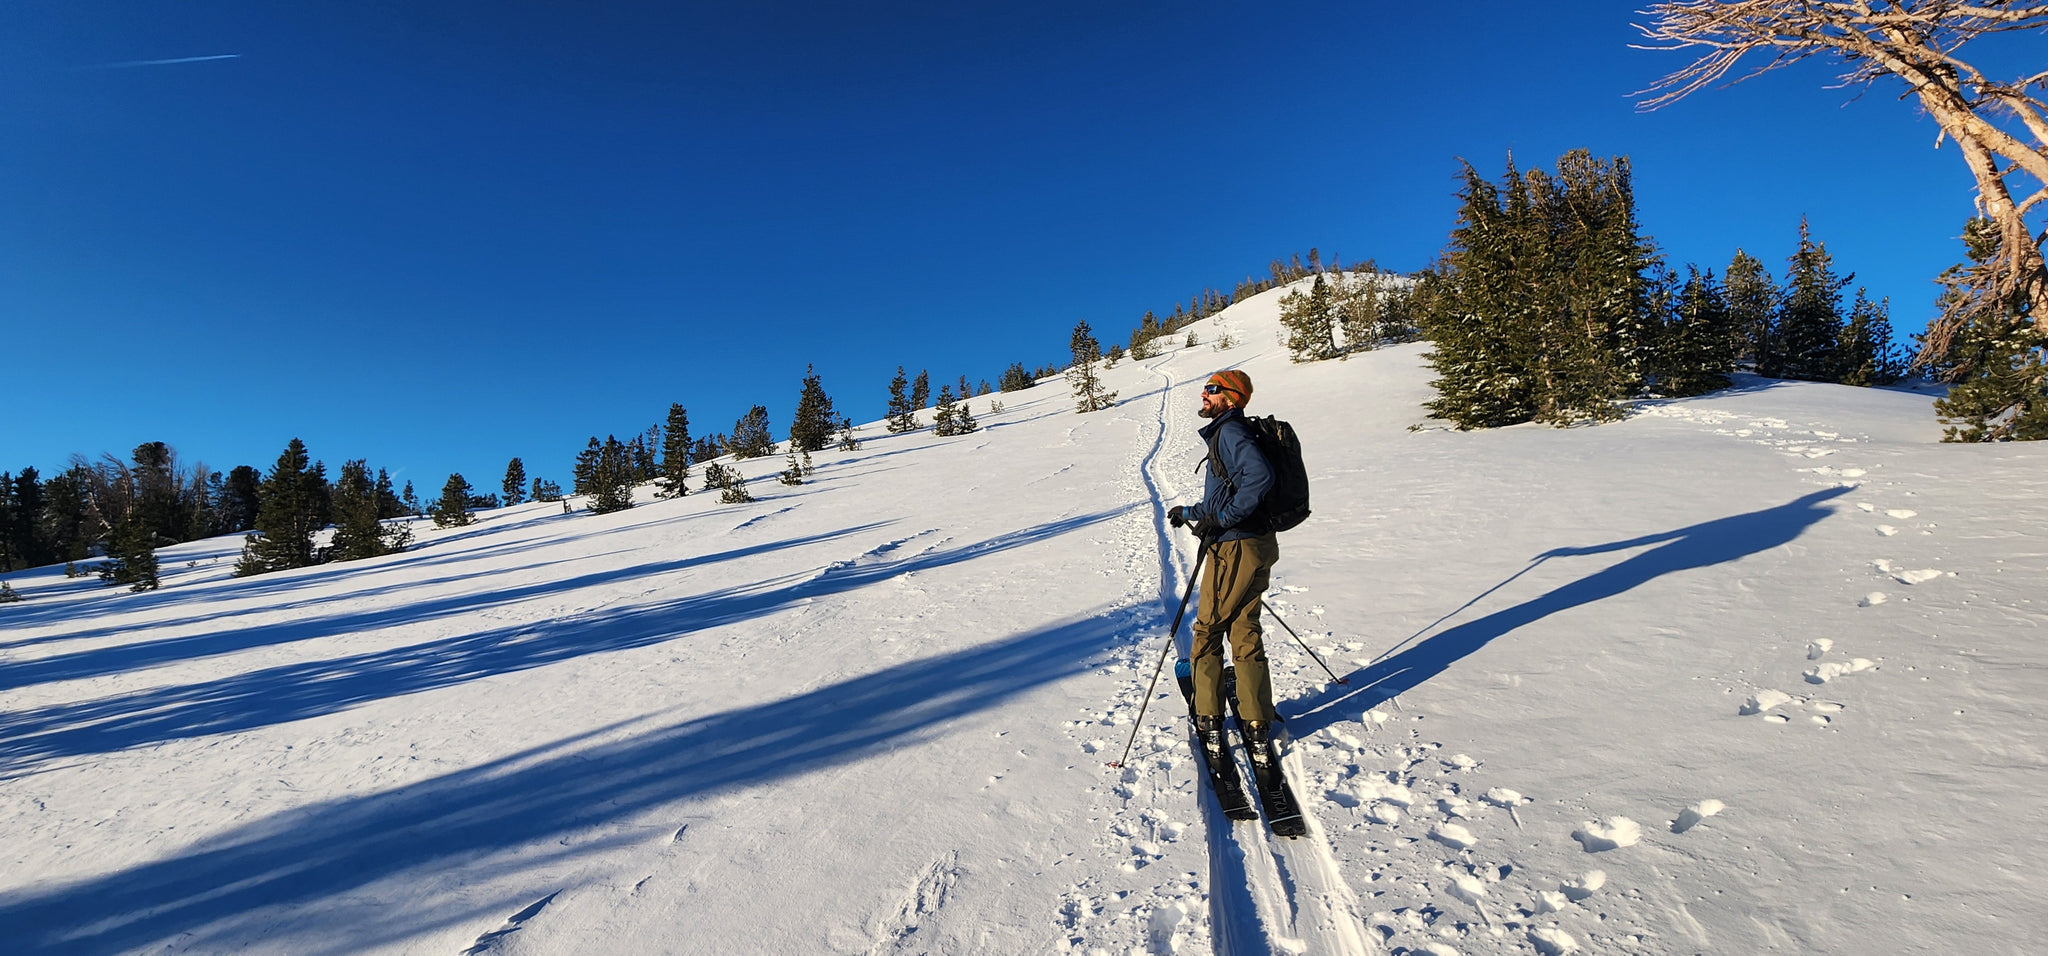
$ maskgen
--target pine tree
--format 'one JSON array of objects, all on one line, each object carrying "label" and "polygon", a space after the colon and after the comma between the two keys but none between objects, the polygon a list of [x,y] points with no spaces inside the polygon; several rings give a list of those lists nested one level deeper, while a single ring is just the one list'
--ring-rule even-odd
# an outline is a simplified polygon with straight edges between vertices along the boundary
[{"label": "pine tree", "polygon": [[[1007,393],[1031,388],[1035,383],[1031,372],[1020,362],[1014,362],[1002,373],[999,383],[1000,390]],[[1134,340],[1131,352],[1134,358],[1145,358],[1137,353],[1137,346]]]},{"label": "pine tree", "polygon": [[856,451],[860,449],[861,443],[854,433],[854,427],[850,417],[841,417],[839,439],[836,447],[842,451]]},{"label": "pine tree", "polygon": [[971,403],[964,399],[956,405],[953,418],[953,435],[966,435],[976,432],[979,428],[978,422],[973,416],[971,410]]},{"label": "pine tree", "polygon": [[1286,344],[1293,362],[1315,361],[1335,357],[1339,352],[1335,337],[1337,318],[1332,292],[1322,273],[1317,272],[1309,291],[1296,290],[1281,299],[1280,322],[1287,331]]},{"label": "pine tree", "polygon": [[727,447],[735,460],[743,460],[771,455],[777,452],[777,445],[771,438],[768,412],[763,405],[755,405],[737,421]]},{"label": "pine tree", "polygon": [[726,469],[720,487],[720,502],[729,504],[746,503],[756,500],[748,490],[745,475],[736,469]]},{"label": "pine tree", "polygon": [[921,370],[912,382],[910,396],[912,411],[921,411],[928,407],[930,396],[930,388],[928,370]]},{"label": "pine tree", "polygon": [[1798,250],[1788,259],[1788,271],[1775,326],[1782,353],[1781,376],[1789,379],[1824,382],[1838,381],[1843,374],[1840,344],[1844,322],[1841,313],[1841,290],[1853,279],[1853,275],[1837,278],[1833,275],[1831,258],[1824,245],[1813,240],[1806,222],[1802,217]]},{"label": "pine tree", "polygon": [[[2004,300],[1979,300],[1958,327],[1943,362],[1927,370],[1952,384],[1947,394],[1933,405],[1945,429],[1943,441],[1969,442],[2048,440],[2048,339],[2031,320],[2036,306],[2018,289]],[[1971,288],[1983,285],[1980,275],[1994,264],[2000,241],[1997,225],[1986,217],[1968,221],[1963,234],[1968,261],[1944,272],[1943,314],[1959,312],[1970,303]]]},{"label": "pine tree", "polygon": [[527,480],[522,459],[514,456],[508,463],[501,487],[504,505],[511,506],[523,503]]},{"label": "pine tree", "polygon": [[12,478],[9,493],[15,516],[9,523],[7,548],[15,568],[36,567],[51,563],[62,556],[46,527],[50,503],[36,467],[27,466]]},{"label": "pine tree", "polygon": [[899,366],[896,374],[889,387],[889,398],[885,412],[885,426],[890,433],[900,433],[914,430],[918,427],[914,408],[907,390],[908,383],[903,366]]},{"label": "pine tree", "polygon": [[401,524],[387,528],[382,522],[374,482],[370,479],[365,460],[358,459],[345,462],[335,484],[333,499],[335,532],[330,546],[331,558],[338,561],[356,560],[402,551],[410,536],[410,526]]},{"label": "pine tree", "polygon": [[1516,270],[1517,261],[1536,262],[1526,185],[1510,160],[1505,179],[1506,196],[1465,163],[1459,220],[1452,232],[1446,259],[1444,307],[1429,318],[1423,332],[1435,347],[1426,357],[1438,376],[1433,383],[1439,397],[1425,404],[1433,416],[1451,421],[1459,429],[1494,427],[1528,421],[1535,413],[1533,380],[1529,373],[1536,331],[1547,306],[1538,300],[1536,278],[1529,270]]},{"label": "pine tree", "polygon": [[0,580],[0,604],[18,603],[24,599],[14,590],[9,583]]},{"label": "pine tree", "polygon": [[634,464],[629,447],[609,434],[602,446],[593,473],[588,509],[594,514],[604,514],[631,508],[635,473]]},{"label": "pine tree", "polygon": [[452,473],[445,484],[440,497],[429,510],[436,527],[460,527],[473,523],[468,511],[473,488],[460,473]]},{"label": "pine tree", "polygon": [[585,449],[576,456],[572,472],[572,495],[587,495],[593,492],[595,475],[601,450],[600,444],[596,436],[590,436]]},{"label": "pine tree", "polygon": [[812,366],[807,365],[789,432],[789,441],[796,450],[804,452],[823,450],[831,439],[837,419],[832,402],[823,389],[819,377]]},{"label": "pine tree", "polygon": [[530,493],[531,500],[538,502],[557,502],[563,498],[558,483],[538,477],[534,477]]},{"label": "pine tree", "polygon": [[293,437],[259,488],[259,504],[254,534],[248,536],[235,574],[245,576],[315,564],[313,534],[328,523],[330,504],[323,466],[309,463],[308,451],[301,440]]},{"label": "pine tree", "polygon": [[716,461],[706,465],[704,472],[704,488],[708,490],[717,489],[721,490],[729,484],[737,471]]},{"label": "pine tree", "polygon": [[1734,360],[1736,338],[1723,294],[1711,270],[1703,276],[1693,265],[1687,265],[1688,277],[1674,299],[1665,340],[1667,344],[1657,376],[1659,391],[1668,396],[1679,397],[1703,394],[1727,387]]},{"label": "pine tree", "polygon": [[954,427],[955,404],[950,386],[942,386],[939,395],[934,417],[934,431],[937,436],[949,437],[955,434]]},{"label": "pine tree", "polygon": [[692,449],[687,412],[680,403],[673,403],[668,413],[660,476],[657,480],[657,495],[666,498],[681,497],[687,494],[686,484],[690,469]]},{"label": "pine tree", "polygon": [[1773,325],[1778,308],[1778,291],[1775,283],[1761,261],[1739,249],[1728,269],[1723,288],[1733,334],[1736,340],[1737,361],[1747,361],[1758,375],[1778,377],[1780,366]]},{"label": "pine tree", "polygon": [[1843,329],[1839,346],[1842,384],[1865,387],[1893,384],[1904,376],[1906,362],[1892,338],[1888,299],[1873,303],[1868,298],[1864,289],[1859,287],[1855,295],[1848,320]]},{"label": "pine tree", "polygon": [[107,555],[110,560],[99,566],[98,572],[102,581],[114,585],[128,585],[133,593],[159,588],[157,559],[154,550],[156,536],[146,515],[136,510],[132,510],[115,528],[108,538]]},{"label": "pine tree", "polygon": [[414,489],[412,482],[408,480],[405,485],[401,497],[401,501],[405,508],[408,515],[418,517],[422,515],[420,501]]},{"label": "pine tree", "polygon": [[1065,374],[1076,400],[1077,412],[1085,413],[1112,407],[1117,393],[1104,391],[1092,365],[1101,355],[1099,343],[1093,336],[1087,322],[1083,320],[1077,324],[1070,338],[1070,347],[1073,363]]},{"label": "pine tree", "polygon": [[380,467],[373,491],[377,504],[377,514],[380,519],[390,519],[405,516],[408,512],[403,502],[394,490],[392,481],[387,471]]},{"label": "pine tree", "polygon": [[802,486],[805,473],[805,468],[799,458],[799,450],[793,441],[789,447],[787,455],[787,464],[785,469],[779,473],[779,480],[782,484],[792,486]]}]

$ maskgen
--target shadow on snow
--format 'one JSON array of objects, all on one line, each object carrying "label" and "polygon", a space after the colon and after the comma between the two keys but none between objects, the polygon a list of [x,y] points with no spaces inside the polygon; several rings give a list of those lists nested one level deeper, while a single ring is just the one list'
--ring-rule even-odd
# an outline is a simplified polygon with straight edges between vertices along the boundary
[{"label": "shadow on snow", "polygon": [[1494,640],[1551,615],[1616,596],[1663,575],[1730,562],[1790,542],[1833,512],[1823,504],[1850,489],[1838,487],[1811,493],[1784,505],[1713,520],[1663,533],[1589,547],[1553,549],[1537,557],[1530,567],[1550,558],[1599,554],[1653,545],[1658,546],[1522,603],[1449,628],[1398,654],[1351,673],[1349,685],[1336,685],[1296,702],[1304,714],[1289,721],[1290,732],[1298,737],[1313,733],[1341,718],[1338,705],[1345,704],[1343,712],[1362,712],[1426,682]]},{"label": "shadow on snow", "polygon": [[[695,632],[755,618],[905,574],[937,568],[1032,544],[1117,516],[1130,506],[1041,524],[977,543],[867,564],[837,563],[822,570],[631,607],[499,628],[325,660],[297,662],[198,683],[169,686],[0,714],[0,780],[29,770],[42,761],[106,752],[208,734],[233,733],[332,713],[370,701],[422,692],[600,653],[664,643]],[[243,647],[343,633],[474,608],[465,603],[447,609],[408,607],[332,617],[219,638]],[[686,560],[611,572],[605,577],[628,577],[672,568]],[[579,580],[551,585],[571,588],[595,582]]]},{"label": "shadow on snow", "polygon": [[[1119,637],[1114,621],[1097,613],[1076,621],[889,668],[785,699],[661,726],[610,742],[589,742],[622,727],[604,728],[464,770],[372,795],[332,800],[237,828],[164,860],[61,886],[39,887],[0,896],[0,934],[16,952],[127,950],[170,939],[196,950],[243,948],[284,924],[293,938],[349,939],[356,946],[403,939],[426,928],[419,923],[363,926],[357,892],[380,881],[445,874],[484,864],[493,853],[559,841],[576,849],[545,848],[547,860],[600,851],[631,837],[568,838],[683,801],[808,773],[929,738],[945,725],[1031,689],[1086,671],[1098,653]],[[572,624],[579,644],[617,645],[616,633],[651,635],[650,620]],[[729,595],[722,615],[757,612],[778,602]],[[998,541],[957,551],[942,560],[954,560],[1021,543]],[[439,670],[432,648],[416,649],[417,667]],[[451,906],[436,905],[418,919],[447,923]],[[834,586],[820,583],[797,589],[813,596]],[[408,890],[389,886],[378,893],[401,896]],[[523,656],[493,665],[527,663]],[[1054,533],[1040,528],[1023,539]]]}]

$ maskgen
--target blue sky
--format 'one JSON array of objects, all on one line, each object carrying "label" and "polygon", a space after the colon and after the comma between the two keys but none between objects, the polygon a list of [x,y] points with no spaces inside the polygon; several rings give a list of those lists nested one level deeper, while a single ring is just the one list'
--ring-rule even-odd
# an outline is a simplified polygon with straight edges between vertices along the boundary
[{"label": "blue sky", "polygon": [[1267,261],[1312,248],[1406,272],[1427,265],[1452,227],[1460,157],[1497,179],[1509,151],[1527,168],[1577,146],[1633,160],[1641,223],[1674,263],[1722,269],[1739,246],[1780,272],[1805,215],[1841,270],[1891,303],[1900,334],[1923,327],[1973,194],[1961,161],[1895,88],[1829,90],[1835,70],[1818,60],[1642,115],[1630,94],[1686,62],[1683,54],[1630,50],[1635,3],[1495,4],[1454,20],[1404,5],[1186,2],[975,4],[420,2],[27,2],[0,9],[0,307],[12,398],[0,420],[0,469],[62,470],[64,460],[162,440],[215,468],[270,465],[294,435],[330,466],[359,456],[430,493],[454,470],[493,491],[510,456],[562,483],[587,436],[641,431],[682,402],[697,433],[722,431],[755,402],[783,429],[807,363],[856,420],[877,418],[895,366],[993,381],[1007,364],[1058,362],[1077,319],[1120,342],[1142,314],[1264,271]]}]

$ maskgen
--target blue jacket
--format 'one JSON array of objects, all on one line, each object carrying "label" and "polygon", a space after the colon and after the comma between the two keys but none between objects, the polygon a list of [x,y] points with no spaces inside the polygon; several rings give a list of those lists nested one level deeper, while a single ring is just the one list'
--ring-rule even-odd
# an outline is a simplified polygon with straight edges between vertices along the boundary
[{"label": "blue jacket", "polygon": [[1232,408],[1199,430],[1199,435],[1215,448],[1215,462],[1230,479],[1227,483],[1214,467],[1206,467],[1204,501],[1188,510],[1190,518],[1225,530],[1215,539],[1220,542],[1257,536],[1234,527],[1250,516],[1273,484],[1274,477],[1270,464],[1259,450],[1242,410]]}]

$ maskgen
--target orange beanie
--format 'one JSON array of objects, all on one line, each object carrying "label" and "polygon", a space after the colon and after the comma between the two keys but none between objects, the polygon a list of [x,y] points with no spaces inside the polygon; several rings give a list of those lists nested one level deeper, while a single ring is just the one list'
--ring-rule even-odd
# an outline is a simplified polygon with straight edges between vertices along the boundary
[{"label": "orange beanie", "polygon": [[1241,370],[1229,369],[1214,373],[1207,381],[1239,396],[1234,404],[1240,407],[1248,403],[1253,391],[1253,387],[1249,376]]}]

